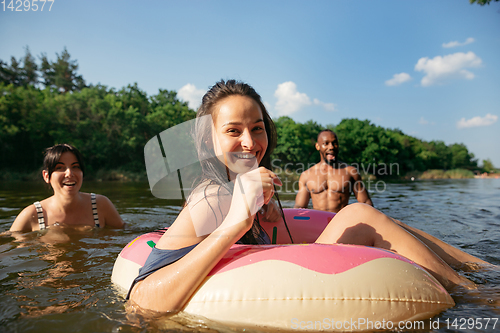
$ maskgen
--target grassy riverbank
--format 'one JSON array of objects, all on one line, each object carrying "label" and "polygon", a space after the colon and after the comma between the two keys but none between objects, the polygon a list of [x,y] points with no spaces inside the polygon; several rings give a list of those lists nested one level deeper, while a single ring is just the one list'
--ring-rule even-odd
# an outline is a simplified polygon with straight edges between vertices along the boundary
[{"label": "grassy riverbank", "polygon": [[[424,180],[429,179],[456,179],[479,178],[486,178],[498,176],[498,174],[484,174],[477,177],[471,170],[461,169],[455,169],[451,170],[428,170],[424,172],[409,172],[404,175],[398,175],[390,177],[392,179],[420,179]],[[119,181],[128,182],[147,181],[147,176],[146,171],[142,172],[134,172],[120,169],[108,170],[101,169],[96,172],[89,172],[85,177],[86,180],[99,181]],[[41,170],[28,173],[24,173],[7,170],[0,170],[0,180],[5,181],[42,181]],[[275,171],[278,176],[282,181],[284,185],[288,183],[288,187],[294,186],[298,188],[298,181],[301,173],[291,170],[286,170],[280,169]],[[362,175],[363,181],[381,179],[371,174],[367,173]]]},{"label": "grassy riverbank", "polygon": [[[381,178],[369,173],[362,173],[362,177],[363,181],[381,179],[412,179],[410,178],[419,179],[461,179],[474,178],[475,174],[471,171],[466,169],[454,169],[452,170],[429,170],[422,172],[415,171],[413,172],[409,172],[403,175],[396,175],[388,177]],[[288,170],[281,170],[281,172],[279,173],[275,171],[278,176],[282,179],[285,179],[291,182],[299,181],[298,180],[301,174],[294,171]]]},{"label": "grassy riverbank", "polygon": [[410,172],[401,178],[407,179],[411,179],[412,177],[415,179],[461,179],[474,178],[475,174],[471,171],[466,169],[441,170],[434,169],[433,170],[429,170],[422,172]]},{"label": "grassy riverbank", "polygon": [[[107,170],[101,169],[94,173],[88,172],[85,176],[85,180],[96,181],[115,181],[132,182],[147,181],[147,176],[146,171],[142,172],[135,172],[117,169],[115,170]],[[43,181],[41,173],[41,170],[25,173],[7,170],[0,170],[0,181]]]}]

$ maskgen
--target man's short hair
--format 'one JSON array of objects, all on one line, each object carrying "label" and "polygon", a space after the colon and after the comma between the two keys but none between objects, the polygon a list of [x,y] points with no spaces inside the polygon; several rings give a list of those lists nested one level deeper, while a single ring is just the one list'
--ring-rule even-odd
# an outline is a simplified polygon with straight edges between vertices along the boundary
[{"label": "man's short hair", "polygon": [[330,129],[325,129],[321,130],[318,134],[317,139],[317,143],[319,140],[319,138],[321,134],[325,132],[329,132],[335,136],[337,138],[338,138],[335,132],[334,132]]}]

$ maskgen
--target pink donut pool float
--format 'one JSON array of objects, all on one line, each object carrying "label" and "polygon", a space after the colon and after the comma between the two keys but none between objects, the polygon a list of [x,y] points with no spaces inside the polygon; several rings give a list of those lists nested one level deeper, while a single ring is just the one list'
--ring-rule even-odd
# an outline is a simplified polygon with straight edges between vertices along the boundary
[{"label": "pink donut pool float", "polygon": [[[336,244],[332,245],[312,244],[333,217],[334,213],[303,209],[284,209],[286,220],[295,244],[290,244],[290,239],[283,223],[262,223],[269,235],[273,235],[273,227],[277,229],[277,245],[234,245],[210,273],[183,309],[184,312],[235,326],[290,330],[355,331],[371,331],[379,329],[395,329],[410,322],[429,318],[455,304],[452,298],[436,279],[415,263],[392,252],[370,247]],[[113,268],[112,281],[123,294],[127,292],[154,245],[163,233],[159,231],[142,235],[131,241],[120,253]]]}]

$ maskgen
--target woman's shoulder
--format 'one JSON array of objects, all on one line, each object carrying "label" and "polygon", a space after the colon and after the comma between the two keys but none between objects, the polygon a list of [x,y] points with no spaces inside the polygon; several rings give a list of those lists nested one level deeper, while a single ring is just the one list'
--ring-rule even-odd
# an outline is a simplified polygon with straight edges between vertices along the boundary
[{"label": "woman's shoulder", "polygon": [[22,210],[20,214],[27,214],[31,216],[36,217],[37,213],[36,215],[37,212],[35,203],[40,204],[40,202],[38,201],[31,204],[29,205]]},{"label": "woman's shoulder", "polygon": [[95,193],[92,193],[80,192],[80,194],[85,203],[86,202],[90,201],[89,202],[94,198],[95,198],[97,205],[102,207],[103,205],[107,206],[112,205],[111,201],[107,196]]},{"label": "woman's shoulder", "polygon": [[220,184],[212,182],[207,180],[201,183],[193,189],[188,198],[188,203],[193,203],[198,202],[202,199],[212,200],[216,200],[220,197],[225,197],[231,195],[230,190],[226,187]]},{"label": "woman's shoulder", "polygon": [[31,231],[35,230],[34,227],[37,223],[37,211],[35,205],[31,204],[23,209],[18,215],[12,225],[9,231],[20,231],[22,232],[27,231]]},{"label": "woman's shoulder", "polygon": [[108,204],[112,202],[110,200],[107,196],[101,194],[91,193],[84,193],[90,197],[93,196],[95,197],[97,203],[104,203]]},{"label": "woman's shoulder", "polygon": [[96,194],[96,205],[99,216],[104,216],[103,225],[112,228],[124,228],[125,223],[121,217],[112,201],[104,195]]}]

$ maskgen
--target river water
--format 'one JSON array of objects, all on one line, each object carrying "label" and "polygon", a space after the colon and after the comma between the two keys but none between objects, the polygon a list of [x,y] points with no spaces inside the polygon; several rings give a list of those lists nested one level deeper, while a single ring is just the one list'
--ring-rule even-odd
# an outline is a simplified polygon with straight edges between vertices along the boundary
[{"label": "river water", "polygon": [[[171,224],[180,210],[180,206],[169,206],[165,201],[151,196],[147,183],[85,182],[82,191],[103,194],[113,201],[127,225],[124,230],[82,230],[68,231],[70,242],[48,243],[40,232],[27,233],[17,238],[7,232],[15,217],[23,207],[51,195],[42,184],[26,182],[2,182],[0,189],[0,332],[9,332],[233,332],[234,328],[197,318],[180,315],[146,319],[138,315],[127,315],[123,300],[115,291],[110,281],[114,260],[125,245],[139,235]],[[465,180],[436,180],[371,184],[370,191],[375,206],[385,213],[410,225],[421,229],[449,243],[496,265],[500,265],[500,179],[469,179]],[[494,269],[460,273],[479,284],[476,290],[451,294],[458,304],[432,319],[433,327],[410,331],[423,332],[500,331],[500,322],[493,328],[495,320],[500,321],[500,269]],[[293,207],[293,196],[282,194],[283,207]],[[486,318],[490,318],[489,327],[485,330]]]}]

